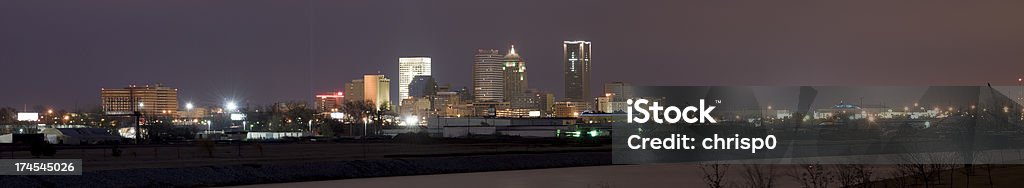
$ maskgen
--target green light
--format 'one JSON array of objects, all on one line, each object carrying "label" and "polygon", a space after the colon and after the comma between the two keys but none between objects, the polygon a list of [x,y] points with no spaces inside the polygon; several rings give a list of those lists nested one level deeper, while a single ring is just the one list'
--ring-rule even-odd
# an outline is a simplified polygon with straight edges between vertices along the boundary
[{"label": "green light", "polygon": [[581,136],[581,132],[579,131],[569,131],[571,132],[566,132],[567,135],[571,137],[579,137]]},{"label": "green light", "polygon": [[592,131],[589,131],[590,136],[593,137],[597,137],[599,135],[599,131],[595,130],[590,130]]}]

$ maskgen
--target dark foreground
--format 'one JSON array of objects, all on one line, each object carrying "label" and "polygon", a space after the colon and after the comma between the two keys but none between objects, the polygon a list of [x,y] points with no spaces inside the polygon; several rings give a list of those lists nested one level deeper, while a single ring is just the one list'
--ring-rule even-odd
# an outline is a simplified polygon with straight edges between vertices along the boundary
[{"label": "dark foreground", "polygon": [[0,178],[5,187],[182,187],[221,186],[343,179],[454,173],[570,167],[608,165],[612,162],[610,152],[563,152],[557,153],[512,154],[463,156],[402,158],[321,162],[306,162],[259,164],[247,164],[169,168],[124,169],[85,172],[82,176],[4,176]]}]

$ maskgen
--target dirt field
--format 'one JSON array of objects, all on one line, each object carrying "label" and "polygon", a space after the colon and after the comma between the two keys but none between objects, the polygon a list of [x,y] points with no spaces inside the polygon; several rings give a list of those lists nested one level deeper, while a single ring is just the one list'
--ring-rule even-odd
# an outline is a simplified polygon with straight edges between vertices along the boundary
[{"label": "dirt field", "polygon": [[[373,159],[407,157],[519,153],[536,153],[566,151],[611,151],[608,146],[575,147],[571,146],[550,146],[527,144],[503,143],[481,143],[477,144],[463,143],[415,144],[385,143],[268,143],[261,144],[246,143],[242,144],[216,144],[211,147],[205,147],[201,144],[157,145],[144,145],[140,146],[121,145],[122,154],[118,157],[112,156],[112,148],[91,146],[76,148],[60,147],[55,156],[41,158],[55,158],[82,159],[85,171],[140,168],[158,168],[238,164],[261,164],[285,162],[332,161],[355,159]],[[29,151],[0,151],[0,158],[33,158]]]}]

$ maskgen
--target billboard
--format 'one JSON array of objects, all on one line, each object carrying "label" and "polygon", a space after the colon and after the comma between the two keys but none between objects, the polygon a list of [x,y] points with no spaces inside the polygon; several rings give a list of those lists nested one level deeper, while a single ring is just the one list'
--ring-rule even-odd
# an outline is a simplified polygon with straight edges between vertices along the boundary
[{"label": "billboard", "polygon": [[38,113],[18,113],[17,116],[17,120],[20,121],[38,121],[39,117]]},{"label": "billboard", "polygon": [[234,114],[230,114],[230,119],[234,121],[244,120],[246,116],[245,114],[235,113]]},{"label": "billboard", "polygon": [[344,114],[340,112],[333,112],[329,114],[330,118],[335,119],[342,119],[344,116]]}]

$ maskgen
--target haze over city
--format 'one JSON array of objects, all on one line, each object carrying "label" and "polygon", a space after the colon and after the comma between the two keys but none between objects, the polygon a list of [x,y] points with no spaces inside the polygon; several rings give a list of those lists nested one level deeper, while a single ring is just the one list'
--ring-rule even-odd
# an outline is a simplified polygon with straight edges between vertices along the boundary
[{"label": "haze over city", "polygon": [[1024,7],[1024,1],[760,0],[693,1],[655,0],[157,0],[0,0],[0,187],[379,187],[680,187],[1019,187],[1024,173]]},{"label": "haze over city", "polygon": [[[529,65],[530,87],[562,95],[561,41],[584,40],[595,42],[592,83],[596,86],[617,80],[642,85],[953,85],[1012,84],[1024,66],[1024,25],[1015,18],[1024,17],[1024,2],[983,2],[966,6],[941,0],[926,4],[884,1],[815,2],[736,2],[598,1],[248,1],[80,1],[74,2],[0,1],[0,74],[6,77],[0,106],[16,107],[41,105],[67,109],[98,106],[100,88],[119,88],[131,84],[161,83],[179,89],[180,100],[215,105],[227,97],[254,104],[309,100],[314,92],[343,90],[343,84],[364,74],[380,72],[395,79],[399,57],[426,56],[433,58],[433,74],[439,81],[457,87],[470,87],[473,56],[477,49],[507,49],[512,43]],[[591,92],[596,94],[600,87],[592,87]]]}]

